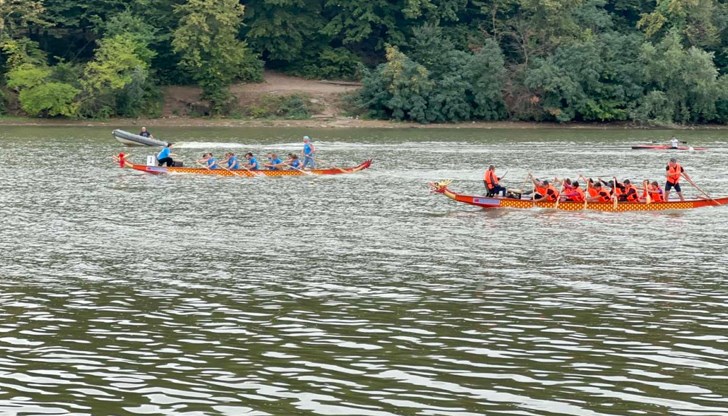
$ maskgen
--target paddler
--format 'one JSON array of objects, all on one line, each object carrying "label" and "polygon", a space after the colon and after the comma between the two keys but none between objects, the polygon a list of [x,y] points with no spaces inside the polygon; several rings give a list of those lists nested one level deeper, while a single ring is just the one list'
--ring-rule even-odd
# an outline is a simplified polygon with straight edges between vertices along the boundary
[{"label": "paddler", "polygon": [[682,175],[691,183],[691,180],[689,176],[685,171],[683,167],[678,163],[676,158],[671,158],[666,167],[666,175],[665,196],[664,198],[665,202],[669,202],[669,192],[674,188],[681,201],[684,201],[679,182]]},{"label": "paddler", "polygon": [[534,187],[535,194],[534,195],[534,199],[554,202],[558,200],[559,196],[558,190],[547,180],[539,181],[538,179],[531,177]]},{"label": "paddler", "polygon": [[285,165],[289,166],[290,168],[294,170],[298,170],[302,169],[302,164],[300,160],[296,154],[292,153],[290,153],[287,160],[285,161]]},{"label": "paddler", "polygon": [[587,199],[589,203],[590,202],[611,202],[612,198],[611,192],[608,190],[603,188],[601,182],[596,182],[591,186],[593,187],[595,196],[591,196]]},{"label": "paddler", "polygon": [[646,201],[647,194],[649,194],[651,202],[664,202],[664,193],[662,189],[657,181],[653,181],[652,183],[648,185],[646,189],[643,193],[643,197]]},{"label": "paddler", "polygon": [[245,157],[247,161],[244,165],[247,169],[252,171],[259,170],[259,164],[257,160],[254,156],[252,152],[248,152],[245,156]]},{"label": "paddler", "polygon": [[562,193],[562,201],[580,202],[584,202],[585,198],[586,198],[584,190],[580,186],[579,181],[572,181],[570,189],[566,190]]},{"label": "paddler", "polygon": [[278,157],[276,153],[269,153],[268,156],[268,162],[264,163],[264,167],[265,167],[270,170],[280,170],[280,169],[283,164],[282,160]]},{"label": "paddler", "polygon": [[499,182],[500,178],[495,174],[495,165],[490,165],[484,174],[484,184],[487,191],[487,196],[498,196],[499,193],[501,193],[504,198],[506,194],[506,188],[500,185]]},{"label": "paddler", "polygon": [[623,187],[618,197],[619,201],[628,202],[638,202],[640,198],[636,188],[632,185],[630,179],[625,179],[622,185]]},{"label": "paddler", "polygon": [[203,155],[202,159],[198,160],[197,159],[197,163],[204,165],[207,169],[214,170],[219,168],[216,158],[214,158],[212,152],[208,153],[203,154]]},{"label": "paddler", "polygon": [[240,168],[239,160],[238,159],[233,152],[229,152],[225,154],[225,159],[220,162],[221,163],[226,163],[227,165],[227,169],[232,170],[236,170]]}]

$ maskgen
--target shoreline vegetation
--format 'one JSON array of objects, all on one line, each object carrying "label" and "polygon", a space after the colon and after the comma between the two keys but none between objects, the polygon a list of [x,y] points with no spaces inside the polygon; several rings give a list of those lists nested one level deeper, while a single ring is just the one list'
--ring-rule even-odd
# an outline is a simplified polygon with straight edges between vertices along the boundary
[{"label": "shoreline vegetation", "polygon": [[584,129],[687,130],[727,130],[727,125],[700,125],[690,126],[680,125],[662,126],[658,125],[648,126],[630,123],[561,123],[505,121],[480,122],[440,123],[423,124],[419,123],[382,120],[373,120],[339,116],[335,117],[292,120],[286,119],[243,119],[171,116],[159,118],[120,118],[100,120],[45,119],[25,117],[0,117],[0,125],[18,127],[28,126],[47,127],[101,127],[122,128],[146,126],[151,129],[170,127],[190,127],[194,128],[205,127],[248,128],[291,128],[340,129],[353,128],[391,129],[484,129]]}]

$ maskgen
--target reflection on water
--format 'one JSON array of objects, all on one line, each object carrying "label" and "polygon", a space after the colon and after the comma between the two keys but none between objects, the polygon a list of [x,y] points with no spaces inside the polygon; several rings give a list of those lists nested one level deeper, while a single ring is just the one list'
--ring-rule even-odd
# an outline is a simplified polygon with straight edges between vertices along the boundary
[{"label": "reflection on water", "polygon": [[[611,173],[632,178],[661,178],[667,153],[621,150],[647,133],[623,131],[544,131],[541,139],[532,131],[426,130],[423,145],[410,130],[321,132],[319,150],[328,163],[353,164],[370,157],[376,159],[371,171],[331,178],[217,178],[186,176],[153,177],[115,168],[110,156],[120,148],[100,130],[7,129],[0,135],[0,405],[0,414],[491,415],[728,415],[728,293],[725,288],[728,259],[724,247],[728,209],[712,208],[676,213],[606,213],[502,210],[486,212],[428,193],[425,182],[452,177],[454,190],[482,192],[482,168],[491,162],[507,173],[506,185],[518,187],[529,170],[540,176]],[[691,132],[690,143],[709,144],[712,151],[680,154],[684,166],[704,189],[717,193],[728,182],[720,167],[727,148],[717,133]],[[298,131],[178,132],[189,142],[216,142],[208,148],[225,150],[223,143],[240,143],[257,152],[297,148]],[[183,159],[193,160],[206,146],[177,149]],[[18,154],[35,163],[17,165]],[[131,152],[140,161],[146,150]]]}]

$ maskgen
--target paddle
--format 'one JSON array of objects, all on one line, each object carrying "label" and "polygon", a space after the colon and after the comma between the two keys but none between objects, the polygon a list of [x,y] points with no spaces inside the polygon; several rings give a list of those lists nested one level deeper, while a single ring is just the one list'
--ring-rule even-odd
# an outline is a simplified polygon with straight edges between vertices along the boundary
[{"label": "paddle", "polygon": [[205,164],[200,163],[199,161],[195,161],[196,164],[200,166],[205,168],[206,169],[211,171],[212,169],[208,166]]},{"label": "paddle", "polygon": [[236,176],[243,176],[238,173],[224,166],[223,164],[219,164],[219,167],[227,171]]},{"label": "paddle", "polygon": [[713,198],[706,192],[703,190],[698,186],[687,176],[683,173],[681,173],[681,177],[682,176],[694,187],[706,197],[718,205],[722,205],[722,204]]},{"label": "paddle", "polygon": [[586,192],[584,196],[584,202],[583,209],[585,210],[587,209],[588,199],[590,194],[589,193],[589,188],[590,184],[589,180],[582,175],[580,173],[579,178],[584,181],[585,185]]},{"label": "paddle", "polygon": [[306,175],[311,175],[313,174],[302,169],[295,167],[291,165],[287,165],[288,167],[297,171],[301,172]]},{"label": "paddle", "polygon": [[650,204],[652,202],[651,199],[650,193],[648,187],[648,183],[650,182],[646,180],[644,181],[643,182],[643,187],[645,194],[645,202],[646,204]]},{"label": "paddle", "polygon": [[613,176],[613,183],[614,187],[612,191],[613,207],[614,210],[617,210],[618,201],[617,190],[618,186],[617,183],[617,178]]}]

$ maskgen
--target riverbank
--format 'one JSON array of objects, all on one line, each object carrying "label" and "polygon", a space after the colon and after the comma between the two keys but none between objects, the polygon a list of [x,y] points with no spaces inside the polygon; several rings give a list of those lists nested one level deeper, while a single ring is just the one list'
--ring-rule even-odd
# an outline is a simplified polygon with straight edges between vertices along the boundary
[{"label": "riverbank", "polygon": [[123,128],[133,126],[146,126],[152,128],[171,127],[266,127],[283,128],[287,127],[298,128],[374,128],[473,129],[626,129],[692,130],[719,130],[728,128],[726,125],[674,126],[641,126],[628,123],[568,123],[514,122],[508,121],[484,122],[442,123],[425,124],[380,120],[367,120],[349,117],[338,117],[314,118],[302,120],[268,119],[243,119],[179,117],[172,116],[168,117],[148,119],[143,118],[133,119],[87,120],[47,119],[16,117],[0,117],[0,126],[27,126],[70,127],[78,126]]}]

